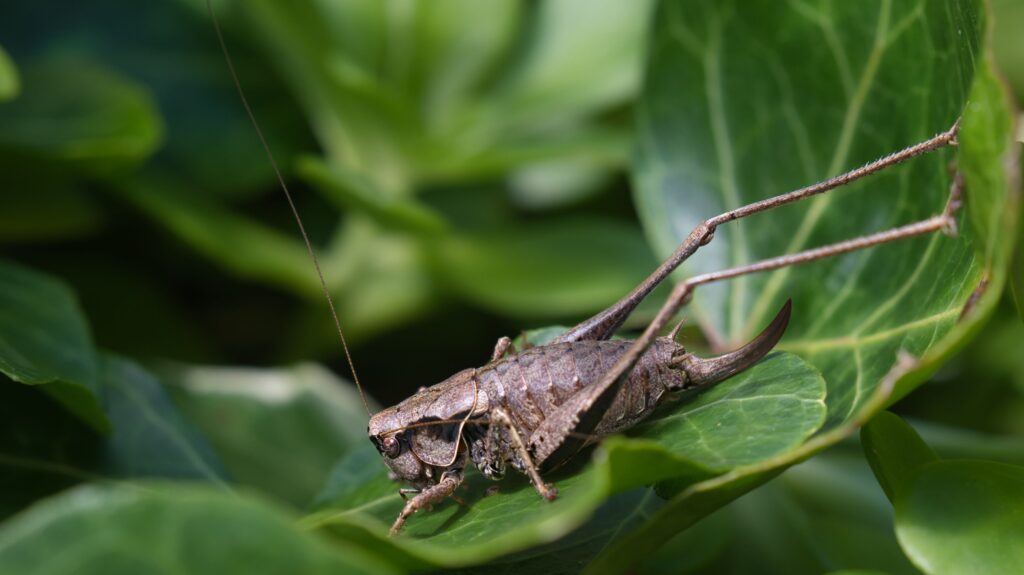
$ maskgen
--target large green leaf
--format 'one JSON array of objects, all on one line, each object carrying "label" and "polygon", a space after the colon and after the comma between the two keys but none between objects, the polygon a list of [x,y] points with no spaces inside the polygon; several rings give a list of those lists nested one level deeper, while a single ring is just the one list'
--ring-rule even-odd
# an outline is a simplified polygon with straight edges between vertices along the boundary
[{"label": "large green leaf", "polygon": [[370,558],[356,547],[338,542],[333,547],[295,528],[289,516],[262,501],[241,496],[225,497],[223,492],[198,487],[145,485],[109,487],[86,486],[40,503],[0,528],[0,572],[88,575],[189,573],[198,575],[231,573],[280,574],[388,573],[393,571],[386,563]]},{"label": "large green leaf", "polygon": [[[306,519],[307,525],[361,539],[381,553],[402,556],[409,566],[473,564],[559,538],[585,522],[608,496],[665,479],[676,480],[665,488],[677,488],[683,477],[693,481],[746,465],[756,464],[787,452],[802,444],[824,421],[824,389],[820,375],[793,355],[775,354],[748,371],[670,409],[628,438],[612,438],[596,451],[593,461],[579,472],[553,476],[561,496],[551,504],[542,500],[528,483],[517,479],[500,484],[501,494],[488,497],[482,495],[490,483],[475,473],[469,476],[465,507],[447,503],[430,513],[417,514],[409,523],[403,537],[389,540],[384,534],[403,504],[394,484],[386,480],[386,471],[372,447],[354,452],[338,465],[320,498],[321,510]],[[631,527],[640,524],[606,508],[609,515],[596,520]],[[710,445],[701,444],[701,436],[709,437],[718,434]]]},{"label": "large green leaf", "polygon": [[98,362],[86,322],[72,292],[59,281],[13,263],[0,261],[0,370],[13,380],[30,385],[45,385],[44,389],[74,413],[98,429],[109,430],[109,422],[101,407],[101,395],[98,379]]},{"label": "large green leaf", "polygon": [[[690,310],[715,341],[742,341],[786,296],[794,299],[793,321],[780,347],[803,356],[822,371],[828,385],[828,421],[820,434],[802,447],[773,460],[690,486],[640,528],[616,542],[591,567],[596,572],[614,572],[711,511],[852,432],[895,395],[907,393],[975,332],[991,312],[1005,283],[1019,197],[1013,184],[1017,166],[1010,145],[1013,122],[1005,92],[995,77],[984,44],[984,16],[978,3],[877,2],[743,5],[733,2],[664,3],[654,32],[639,123],[641,145],[637,165],[637,201],[648,232],[661,251],[668,252],[697,222],[729,208],[808,184],[944,130],[963,113],[958,163],[969,191],[957,238],[935,235],[762,276],[743,278],[698,292]],[[714,241],[685,266],[690,273],[725,267],[882,229],[938,213],[946,202],[951,151],[916,160],[847,189],[743,222],[723,225]],[[960,319],[967,300],[974,300],[972,310]]]},{"label": "large green leaf", "polygon": [[365,413],[354,387],[338,379],[325,369],[312,365],[302,365],[291,368],[274,370],[243,368],[193,367],[166,370],[171,393],[184,415],[202,431],[229,471],[234,482],[254,487],[300,508],[307,506],[324,482],[331,466],[341,455],[366,442]]},{"label": "large green leaf", "polygon": [[[640,214],[660,252],[667,253],[700,221],[723,211],[819,181],[948,129],[965,109],[982,43],[981,15],[973,2],[875,2],[743,6],[731,2],[665,3],[655,33],[639,123],[642,136],[636,176]],[[851,417],[869,396],[900,350],[919,356],[952,329],[967,298],[980,282],[995,255],[989,238],[1008,233],[993,213],[1004,208],[1006,189],[996,182],[978,182],[1004,151],[1003,134],[986,125],[984,134],[971,134],[983,115],[1001,112],[986,88],[975,99],[964,121],[964,147],[995,145],[985,153],[961,157],[970,190],[959,238],[931,236],[698,290],[692,309],[716,341],[743,341],[788,296],[794,300],[793,319],[782,347],[805,356],[822,370],[829,384],[830,421],[833,426]],[[954,154],[943,150],[810,201],[721,227],[713,243],[684,266],[689,273],[709,271],[845,239],[927,217],[942,211],[950,184],[947,166]],[[1005,117],[995,129],[1009,129]]]},{"label": "large green leaf", "polygon": [[895,504],[896,532],[902,546],[913,562],[927,574],[1013,573],[1024,567],[1024,467],[984,461],[948,460],[925,465],[901,490]]},{"label": "large green leaf", "polygon": [[0,145],[76,163],[93,170],[102,170],[138,162],[153,153],[161,141],[164,126],[149,93],[142,87],[110,70],[84,59],[53,59],[31,62],[23,67],[23,92],[19,98],[0,106],[0,122],[5,126],[0,138]]}]

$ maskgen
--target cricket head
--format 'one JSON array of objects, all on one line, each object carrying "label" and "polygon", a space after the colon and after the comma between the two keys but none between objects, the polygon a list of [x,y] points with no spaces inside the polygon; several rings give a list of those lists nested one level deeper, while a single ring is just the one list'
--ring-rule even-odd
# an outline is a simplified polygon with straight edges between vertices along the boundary
[{"label": "cricket head", "polygon": [[424,388],[409,398],[372,416],[368,428],[369,438],[381,455],[394,480],[421,488],[437,483],[444,470],[454,465],[465,452],[462,436],[464,427],[471,417],[485,413],[488,408],[486,395],[480,390],[474,378],[475,369],[466,369],[433,386]]},{"label": "cricket head", "polygon": [[783,335],[789,323],[791,312],[791,300],[787,300],[785,304],[766,328],[751,341],[739,349],[716,357],[708,358],[701,358],[689,352],[685,352],[673,358],[672,363],[684,370],[687,376],[685,388],[689,388],[712,384],[725,380],[751,367],[773,349]]}]

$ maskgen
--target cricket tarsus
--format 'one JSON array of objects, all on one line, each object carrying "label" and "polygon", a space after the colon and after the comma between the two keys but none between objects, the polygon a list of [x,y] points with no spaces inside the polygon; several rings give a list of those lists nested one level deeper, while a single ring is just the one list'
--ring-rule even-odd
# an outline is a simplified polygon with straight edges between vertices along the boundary
[{"label": "cricket tarsus", "polygon": [[321,289],[328,304],[344,353],[348,365],[368,416],[372,415],[367,400],[355,369],[336,309],[317,256],[288,187],[280,169],[244,92],[213,7],[212,0],[207,0],[207,8],[209,13],[232,80],[246,112],[254,128],[279,184],[283,192],[298,227],[308,253],[313,263]]},{"label": "cricket tarsus", "polygon": [[[610,434],[629,428],[649,415],[658,404],[678,396],[677,391],[714,384],[747,369],[767,354],[784,334],[792,309],[788,301],[764,331],[741,349],[715,358],[700,358],[686,350],[671,337],[658,337],[681,307],[688,302],[699,285],[810,262],[890,242],[939,231],[956,234],[955,213],[961,204],[959,184],[951,186],[949,200],[940,215],[885,231],[724,270],[695,276],[675,286],[656,316],[635,341],[609,340],[611,335],[650,292],[697,249],[711,241],[718,225],[829,191],[926,152],[956,144],[958,121],[949,130],[921,143],[821,183],[732,210],[709,219],[697,226],[666,261],[636,288],[611,307],[565,332],[551,344],[515,351],[503,337],[486,367],[463,371],[371,417],[369,434],[396,479],[417,486],[418,494],[408,501],[390,531],[397,534],[411,515],[451,496],[462,480],[465,466],[471,462],[488,478],[500,479],[508,465],[529,476],[539,494],[550,501],[557,492],[543,481],[540,474],[565,462],[586,446]],[[440,467],[429,462],[449,462]]]}]

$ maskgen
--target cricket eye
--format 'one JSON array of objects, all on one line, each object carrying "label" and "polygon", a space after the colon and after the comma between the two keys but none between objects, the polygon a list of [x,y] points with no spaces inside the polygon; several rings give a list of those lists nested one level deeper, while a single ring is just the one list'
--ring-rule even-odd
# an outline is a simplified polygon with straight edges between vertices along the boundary
[{"label": "cricket eye", "polygon": [[393,459],[399,456],[401,449],[399,440],[394,436],[387,436],[382,439],[380,445],[383,453],[389,458]]}]

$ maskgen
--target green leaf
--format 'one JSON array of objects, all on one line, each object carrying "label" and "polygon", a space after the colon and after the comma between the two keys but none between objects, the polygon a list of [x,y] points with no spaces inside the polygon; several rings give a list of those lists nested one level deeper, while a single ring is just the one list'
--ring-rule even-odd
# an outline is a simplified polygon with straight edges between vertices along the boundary
[{"label": "green leaf", "polygon": [[898,416],[888,412],[883,412],[876,415],[861,431],[861,438],[865,454],[875,476],[890,501],[895,501],[898,492],[921,466],[939,459],[934,452],[909,425]]},{"label": "green leaf", "polygon": [[[304,326],[294,337],[306,347],[323,346],[325,341],[336,342],[333,326],[323,320],[327,312],[320,284],[301,237],[295,232],[287,233],[231,210],[225,205],[190,189],[178,178],[164,175],[148,175],[118,183],[114,189],[118,194],[161,223],[197,250],[236,275],[288,289],[317,305],[311,326]],[[413,239],[404,234],[388,233],[359,213],[345,221],[325,249],[315,248],[329,288],[338,295],[335,303],[348,335],[356,339],[422,312],[429,304],[431,287],[421,250]]]},{"label": "green leaf", "polygon": [[437,251],[437,259],[446,280],[467,297],[498,311],[528,317],[564,317],[597,311],[631,289],[655,267],[648,249],[636,231],[615,222],[592,219],[554,220],[516,229],[503,229],[443,239]]},{"label": "green leaf", "polygon": [[[500,494],[488,497],[482,494],[491,483],[473,472],[467,480],[466,507],[446,504],[429,513],[419,513],[408,523],[403,537],[389,540],[385,533],[403,504],[372,447],[354,452],[338,466],[319,499],[322,509],[306,519],[305,525],[364,540],[380,553],[401,556],[411,567],[472,565],[563,536],[583,524],[609,496],[665,479],[694,481],[744,465],[760,463],[802,444],[824,422],[824,386],[819,374],[792,355],[776,354],[744,373],[665,411],[661,418],[637,429],[634,438],[615,437],[605,441],[582,472],[557,474],[551,478],[561,493],[552,504],[541,499],[530,485],[518,477],[500,484]],[[691,445],[698,436],[710,437],[716,433],[721,435],[720,450]]]},{"label": "green leaf", "polygon": [[1024,23],[1024,6],[1014,0],[994,0],[990,3],[993,15],[993,37],[992,46],[996,62],[1004,73],[1019,101],[1024,95],[1024,40],[1019,33],[1020,26]]},{"label": "green leaf", "polygon": [[[567,128],[593,127],[594,116],[627,101],[635,92],[639,77],[643,34],[653,3],[649,1],[624,3],[560,2],[529,5],[505,0],[484,4],[463,0],[437,2],[403,2],[287,3],[262,2],[245,4],[244,15],[257,31],[252,35],[268,42],[283,74],[300,98],[330,165],[359,175],[391,194],[404,195],[423,183],[468,179],[510,165],[522,166],[533,159],[550,160],[583,147],[591,159],[607,156],[605,144],[566,147],[562,141]],[[241,19],[225,16],[229,24]]]},{"label": "green leaf", "polygon": [[196,487],[152,485],[128,486],[85,486],[43,502],[0,527],[0,573],[32,573],[45,566],[45,573],[70,575],[160,573],[220,574],[234,572],[273,574],[390,573],[395,571],[384,562],[371,558],[355,546],[338,542],[333,546],[295,528],[291,517],[260,500],[239,496],[225,496],[224,492]]},{"label": "green leaf", "polygon": [[991,462],[962,460],[936,462],[926,465],[900,492],[895,505],[895,519],[897,536],[907,555],[925,573],[959,574],[1017,572],[1024,563],[1024,467]]},{"label": "green leaf", "polygon": [[102,395],[98,381],[98,364],[86,321],[72,292],[60,281],[10,262],[0,261],[0,371],[15,381],[30,385],[43,385],[45,390],[72,412],[100,431],[109,431],[110,423],[100,406]]},{"label": "green leaf", "polygon": [[255,220],[235,213],[214,200],[188,191],[174,179],[156,176],[128,180],[118,185],[116,191],[146,213],[166,226],[184,240],[240,276],[258,279],[287,288],[310,298],[322,297],[309,257],[300,240],[288,236]]},{"label": "green leaf", "polygon": [[[573,575],[579,573],[586,563],[621,532],[643,522],[650,513],[662,504],[652,488],[638,488],[609,497],[588,521],[568,535],[553,542],[533,547],[528,550],[503,559],[480,566],[446,571],[456,575],[516,575],[524,573],[542,573],[546,575]],[[715,540],[704,539],[700,542],[713,545],[702,550],[706,553],[696,553],[684,558],[676,558],[670,573],[682,573],[685,566],[702,564],[706,562],[709,554],[721,550],[714,547]]]},{"label": "green leaf", "polygon": [[366,443],[365,412],[355,389],[323,368],[311,364],[276,370],[244,368],[182,367],[166,370],[171,394],[186,417],[202,431],[224,463],[235,483],[257,488],[297,507],[306,507],[323,484],[331,465],[343,454]]},{"label": "green leaf", "polygon": [[437,234],[445,231],[446,223],[441,216],[427,207],[410,199],[390,199],[369,181],[359,176],[328,165],[318,158],[307,156],[300,159],[297,168],[300,176],[315,186],[326,196],[343,207],[362,211],[382,225],[416,233]]},{"label": "green leaf", "polygon": [[[665,2],[657,19],[640,110],[636,200],[646,228],[661,253],[667,253],[699,222],[726,209],[809,184],[943,131],[963,112],[958,163],[969,191],[957,238],[934,235],[699,290],[689,312],[716,338],[729,343],[746,339],[787,296],[794,300],[793,322],[779,348],[799,354],[823,372],[827,385],[828,421],[820,434],[803,446],[772,461],[690,486],[636,531],[619,539],[591,566],[594,572],[622,571],[631,555],[644,553],[714,509],[768,480],[782,469],[845,437],[894,396],[906,394],[974,333],[993,310],[1005,281],[1010,246],[1015,236],[1018,192],[1011,184],[1017,169],[1010,143],[1013,122],[1003,88],[994,77],[984,42],[985,16],[979,3],[876,2],[747,6],[734,2]],[[941,212],[948,194],[950,150],[916,159],[846,189],[745,221],[722,225],[713,242],[685,266],[688,273],[709,271],[880,230]],[[960,318],[967,300],[975,300],[971,311]]]},{"label": "green leaf", "polygon": [[103,171],[139,162],[154,152],[162,140],[163,125],[155,105],[145,89],[129,80],[91,61],[79,59],[53,59],[27,63],[23,69],[23,93],[16,100],[0,106],[0,122],[5,126],[0,138],[0,145],[66,161],[97,171]]},{"label": "green leaf", "polygon": [[533,24],[531,41],[498,92],[499,111],[514,130],[524,123],[551,123],[564,122],[566,118],[595,112],[625,102],[638,89],[643,49],[643,39],[655,4],[650,1],[618,2],[612,1],[571,0],[538,4]]},{"label": "green leaf", "polygon": [[[819,181],[947,129],[965,112],[960,163],[971,191],[959,237],[930,236],[700,289],[692,310],[722,341],[746,340],[788,296],[794,300],[793,319],[782,347],[805,356],[822,370],[828,382],[831,426],[854,416],[902,350],[919,357],[954,327],[962,307],[992,261],[998,255],[984,240],[1006,242],[1008,230],[992,214],[1006,208],[1007,194],[1002,156],[1009,125],[1002,94],[987,81],[978,82],[971,106],[965,110],[981,41],[980,14],[971,1],[951,5],[879,2],[838,4],[816,3],[740,10],[734,3],[700,2],[684,12],[681,3],[666,3],[659,20],[639,122],[642,137],[637,174],[639,212],[662,254],[675,247],[696,223],[717,213]],[[684,266],[689,273],[710,271],[825,244],[928,217],[942,210],[950,184],[946,166],[953,156],[948,150],[919,158],[842,189],[787,208],[722,226],[709,246]],[[804,56],[812,51],[820,56],[809,61]]]},{"label": "green leaf", "polygon": [[104,401],[104,408],[113,429],[102,435],[61,410],[53,401],[29,386],[17,385],[0,376],[0,478],[0,516],[6,516],[44,497],[83,481],[114,481],[119,479],[154,478],[201,480],[224,486],[226,472],[206,441],[175,408],[158,380],[135,363],[109,354],[100,354],[98,380]]},{"label": "green leaf", "polygon": [[0,195],[0,243],[21,243],[76,238],[93,233],[101,226],[103,215],[99,204],[76,179],[71,170],[62,169],[51,161],[25,154],[5,153],[0,155],[0,184],[5,192]]},{"label": "green leaf", "polygon": [[100,377],[104,392],[105,409],[115,429],[103,443],[100,472],[113,477],[136,478],[155,477],[175,479],[198,479],[222,484],[227,473],[205,440],[177,410],[158,379],[132,361],[108,355],[101,358]]},{"label": "green leaf", "polygon": [[16,65],[5,50],[0,45],[0,103],[16,97],[19,93],[21,88],[19,74]]}]

